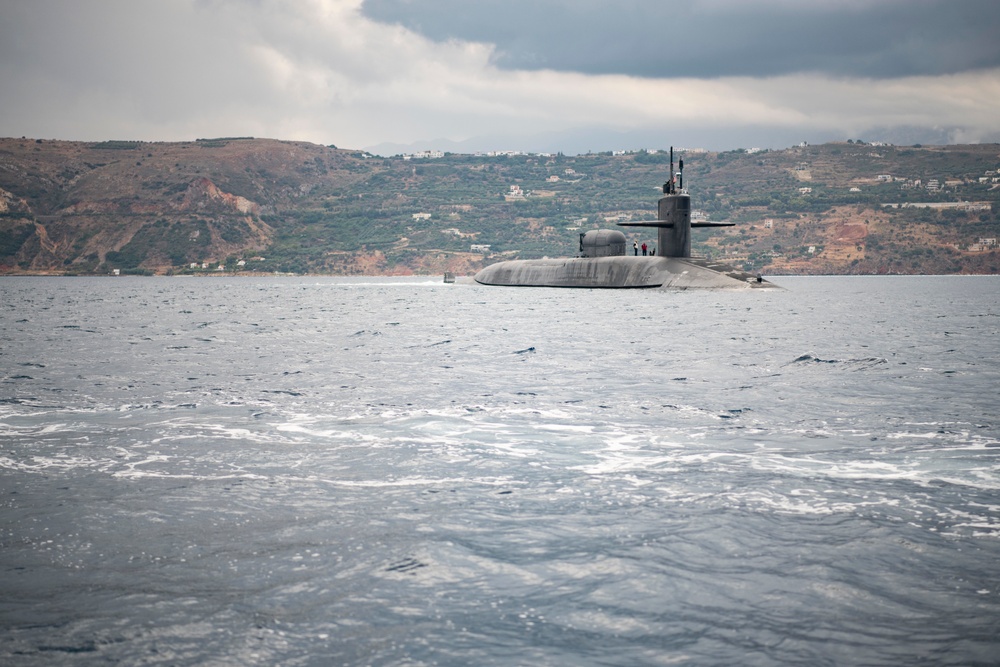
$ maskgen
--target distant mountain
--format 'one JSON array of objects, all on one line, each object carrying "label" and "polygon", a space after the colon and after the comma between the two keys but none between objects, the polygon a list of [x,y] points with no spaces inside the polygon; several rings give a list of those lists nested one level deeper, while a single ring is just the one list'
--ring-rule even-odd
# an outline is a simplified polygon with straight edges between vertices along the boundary
[{"label": "distant mountain", "polygon": [[[602,127],[581,127],[557,131],[478,135],[459,141],[443,139],[427,140],[410,143],[384,143],[367,147],[367,151],[380,156],[391,156],[430,150],[470,154],[481,152],[512,150],[525,152],[558,153],[571,156],[615,150],[664,149],[670,145],[704,149],[721,153],[736,148],[750,149],[755,147],[774,150],[796,145],[805,139],[814,144],[841,141],[844,137],[841,129],[821,130],[796,126],[747,125],[726,129],[699,127],[695,124],[656,131],[647,128],[615,131]],[[968,137],[966,131],[957,127],[930,128],[903,125],[870,129],[860,139],[912,146],[916,144],[942,146],[959,143],[966,139],[980,143],[1000,141],[1000,132],[985,136]]]},{"label": "distant mountain", "polygon": [[[355,274],[468,273],[501,258],[573,255],[581,230],[614,226],[615,220],[655,216],[656,201],[670,168],[667,152],[479,156],[436,148],[451,153],[439,158],[387,157],[300,142],[233,137],[171,143],[120,140],[95,143],[0,138],[0,274],[54,274],[272,272]],[[850,142],[768,151],[686,152],[684,179],[699,215],[739,223],[723,231],[695,231],[694,251],[765,273],[1000,273],[1000,171],[1000,148],[996,144],[922,147],[883,146]]]}]

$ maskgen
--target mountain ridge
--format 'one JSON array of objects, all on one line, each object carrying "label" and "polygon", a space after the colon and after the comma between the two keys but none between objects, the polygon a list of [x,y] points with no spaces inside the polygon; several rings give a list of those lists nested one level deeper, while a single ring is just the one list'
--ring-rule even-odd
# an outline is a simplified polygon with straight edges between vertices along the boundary
[{"label": "mountain ridge", "polygon": [[[249,272],[284,272],[341,275],[470,273],[501,258],[573,255],[580,231],[650,216],[670,167],[665,150],[576,155],[521,154],[375,157],[366,152],[277,139],[224,137],[183,142],[104,141],[84,142],[0,138],[0,274],[61,274]],[[766,273],[999,273],[1000,146],[992,144],[953,146],[885,146],[850,141],[769,151],[680,152],[675,157],[685,159],[685,182],[701,215],[739,223],[734,228],[694,237],[694,252]]]}]

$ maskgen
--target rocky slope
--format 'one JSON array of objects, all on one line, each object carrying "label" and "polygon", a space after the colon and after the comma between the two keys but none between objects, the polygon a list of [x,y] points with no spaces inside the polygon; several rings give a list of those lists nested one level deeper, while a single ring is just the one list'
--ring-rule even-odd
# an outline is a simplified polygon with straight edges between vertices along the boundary
[{"label": "rocky slope", "polygon": [[[96,143],[0,138],[0,274],[172,273],[218,271],[281,271],[350,274],[468,273],[499,258],[573,254],[578,233],[585,228],[613,226],[615,219],[649,217],[669,167],[665,153],[600,154],[579,156],[448,156],[438,159],[383,158],[308,143],[246,138],[224,138],[173,143],[114,141]],[[760,272],[782,273],[1000,273],[1000,251],[988,241],[1000,236],[1000,146],[882,147],[848,143],[765,152],[687,153],[685,177],[697,207],[713,220],[736,220],[738,227],[695,238],[695,250]]]}]

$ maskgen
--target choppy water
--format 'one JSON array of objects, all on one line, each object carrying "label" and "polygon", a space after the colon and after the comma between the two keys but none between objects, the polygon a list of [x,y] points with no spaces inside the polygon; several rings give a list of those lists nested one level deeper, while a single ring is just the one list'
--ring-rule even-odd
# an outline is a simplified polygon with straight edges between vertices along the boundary
[{"label": "choppy water", "polygon": [[1000,278],[778,278],[787,291],[762,293],[610,291],[487,288],[411,279],[1,279],[0,299],[0,662],[6,665],[546,665],[997,664],[1000,647]]}]

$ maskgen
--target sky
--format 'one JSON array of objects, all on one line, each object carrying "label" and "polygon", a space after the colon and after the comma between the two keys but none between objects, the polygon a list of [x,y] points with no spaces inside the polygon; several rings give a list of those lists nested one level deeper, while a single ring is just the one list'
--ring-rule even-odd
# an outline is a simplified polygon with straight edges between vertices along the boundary
[{"label": "sky", "polygon": [[0,136],[93,141],[112,139],[179,141],[233,135],[307,141],[388,155],[430,149],[460,152],[499,150],[576,153],[679,147],[725,150],[847,140],[884,141],[901,145],[1000,142],[1000,4],[995,0],[345,0],[0,0]]}]

